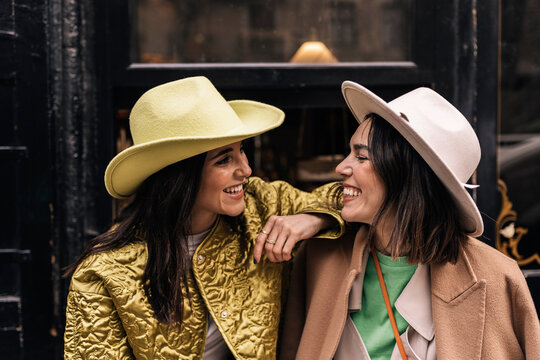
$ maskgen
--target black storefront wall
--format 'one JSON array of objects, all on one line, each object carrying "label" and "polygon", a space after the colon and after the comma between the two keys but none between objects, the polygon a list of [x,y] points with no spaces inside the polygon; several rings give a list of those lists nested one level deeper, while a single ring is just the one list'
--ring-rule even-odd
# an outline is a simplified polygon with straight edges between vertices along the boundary
[{"label": "black storefront wall", "polygon": [[250,66],[182,66],[165,68],[138,66],[129,63],[130,45],[129,33],[130,11],[127,1],[98,2],[67,0],[15,1],[0,3],[0,86],[2,115],[0,137],[1,188],[6,201],[2,206],[0,310],[0,359],[61,359],[65,300],[68,282],[60,277],[62,267],[72,262],[80,252],[85,241],[110,226],[112,202],[103,189],[102,174],[114,151],[113,116],[118,104],[131,104],[143,90],[161,82],[196,74],[208,75],[225,93],[268,101],[287,108],[296,105],[315,106],[318,101],[326,101],[327,106],[344,106],[339,95],[339,84],[346,79],[355,80],[389,96],[420,85],[432,86],[458,107],[473,123],[479,135],[483,153],[477,177],[482,186],[475,195],[482,211],[487,215],[485,241],[493,245],[497,209],[496,166],[498,1],[483,2],[458,0],[443,2],[415,1],[415,14],[429,29],[417,25],[414,35],[424,50],[417,51],[414,64],[398,67],[362,65],[337,68],[330,71],[324,67]]},{"label": "black storefront wall", "polygon": [[49,152],[47,89],[47,58],[45,22],[46,3],[42,1],[5,1],[0,3],[0,187],[2,200],[0,234],[0,359],[22,359],[27,348],[34,347],[50,352],[50,325],[53,320],[51,285],[50,217],[51,189],[53,182]]},{"label": "black storefront wall", "polygon": [[108,126],[102,122],[108,118],[102,112],[108,101],[101,82],[107,77],[101,72],[107,62],[97,59],[105,42],[94,33],[95,23],[94,3],[90,1],[16,1],[0,2],[0,128],[0,187],[2,194],[0,239],[0,359],[62,359],[65,296],[68,283],[61,278],[61,270],[80,250],[87,239],[93,236],[110,222],[110,201],[101,193],[103,166],[112,142],[107,136]]},{"label": "black storefront wall", "polygon": [[53,254],[57,260],[52,269],[52,290],[55,337],[54,342],[54,359],[60,359],[63,354],[63,337],[65,317],[65,304],[69,281],[62,277],[62,268],[74,261],[87,241],[106,229],[111,223],[111,203],[103,188],[103,174],[108,160],[111,156],[113,147],[112,130],[108,109],[109,99],[106,50],[107,46],[104,2],[65,0],[49,2],[48,46],[49,56],[49,116],[52,144],[50,151],[54,161],[54,201],[56,205],[53,211],[51,246]]}]

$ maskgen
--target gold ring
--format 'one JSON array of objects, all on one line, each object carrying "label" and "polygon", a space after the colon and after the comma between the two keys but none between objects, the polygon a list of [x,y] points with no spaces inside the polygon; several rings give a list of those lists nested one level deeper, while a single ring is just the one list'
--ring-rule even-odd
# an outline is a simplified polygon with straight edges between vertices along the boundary
[{"label": "gold ring", "polygon": [[276,242],[276,240],[270,240],[268,239],[267,238],[266,243],[274,245]]},{"label": "gold ring", "polygon": [[270,234],[263,229],[261,230],[263,234],[268,235]]}]

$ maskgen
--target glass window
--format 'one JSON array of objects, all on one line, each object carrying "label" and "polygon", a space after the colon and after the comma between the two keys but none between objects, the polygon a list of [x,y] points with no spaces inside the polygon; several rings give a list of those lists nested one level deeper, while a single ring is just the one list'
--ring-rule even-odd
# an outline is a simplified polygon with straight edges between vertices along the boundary
[{"label": "glass window", "polygon": [[540,104],[540,46],[540,2],[532,0],[518,1],[504,0],[502,4],[502,40],[501,55],[502,59],[501,88],[501,127],[499,159],[501,200],[501,211],[498,221],[497,247],[517,260],[523,268],[537,268],[540,264],[540,252],[537,247],[540,236]]},{"label": "glass window", "polygon": [[411,0],[186,0],[135,0],[136,31],[135,36],[137,47],[135,62],[146,63],[268,63],[283,62],[316,63],[392,61],[410,61],[410,25]]}]

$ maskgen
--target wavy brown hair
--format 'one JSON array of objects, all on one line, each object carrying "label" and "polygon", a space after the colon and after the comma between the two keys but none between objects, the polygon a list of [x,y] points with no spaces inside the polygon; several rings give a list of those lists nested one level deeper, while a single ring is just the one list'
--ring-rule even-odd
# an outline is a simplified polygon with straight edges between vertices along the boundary
[{"label": "wavy brown hair", "polygon": [[[426,264],[456,262],[460,251],[467,239],[467,234],[461,222],[459,209],[449,192],[432,170],[412,146],[385,120],[377,114],[371,113],[366,116],[364,120],[371,120],[369,135],[370,158],[374,169],[385,185],[386,189],[386,196],[370,227],[368,235],[368,246],[374,245],[374,231],[385,213],[392,212],[395,220],[389,242],[385,251],[393,257],[407,255],[409,263],[416,264],[421,263]],[[334,200],[339,199],[341,194],[339,190],[334,193]]]},{"label": "wavy brown hair", "polygon": [[185,295],[190,298],[186,275],[189,270],[190,258],[188,252],[187,238],[191,231],[191,211],[199,188],[206,152],[171,165],[150,176],[138,189],[133,201],[122,210],[112,229],[92,239],[87,245],[77,260],[65,269],[64,277],[70,277],[83,260],[94,254],[116,249],[137,241],[142,237],[147,242],[148,257],[143,276],[144,289],[157,319],[168,324],[176,323],[181,326],[184,303],[183,288],[186,292]]}]

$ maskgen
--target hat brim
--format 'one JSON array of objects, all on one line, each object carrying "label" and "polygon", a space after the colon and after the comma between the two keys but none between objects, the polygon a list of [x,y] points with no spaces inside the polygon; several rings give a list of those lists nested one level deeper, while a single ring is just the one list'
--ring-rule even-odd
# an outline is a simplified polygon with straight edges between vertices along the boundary
[{"label": "hat brim", "polygon": [[177,162],[202,153],[258,135],[282,125],[284,118],[284,112],[273,106],[249,100],[236,100],[228,102],[242,122],[242,126],[232,129],[230,133],[217,136],[178,137],[167,138],[132,146],[116,155],[111,161],[106,169],[104,178],[106,188],[110,195],[119,199],[124,199],[133,194],[136,190],[149,176],[166,167]]},{"label": "hat brim", "polygon": [[383,118],[399,132],[419,154],[426,162],[446,187],[454,199],[456,204],[461,211],[460,215],[466,232],[471,236],[480,236],[483,232],[483,222],[479,211],[474,201],[462,183],[445,163],[436,153],[409,124],[409,122],[404,118],[385,101],[364,87],[356,83],[349,81],[345,81],[342,85],[342,92],[349,108],[359,123],[363,122],[366,115],[371,113],[375,113]]}]

